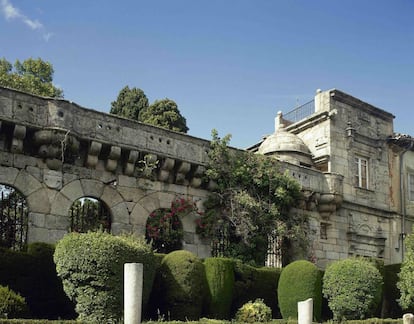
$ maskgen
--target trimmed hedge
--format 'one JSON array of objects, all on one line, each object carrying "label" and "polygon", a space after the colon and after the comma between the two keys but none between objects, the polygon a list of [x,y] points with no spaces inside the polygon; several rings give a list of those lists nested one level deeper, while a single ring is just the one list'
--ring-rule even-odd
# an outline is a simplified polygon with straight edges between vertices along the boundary
[{"label": "trimmed hedge", "polygon": [[157,293],[159,300],[158,307],[161,313],[166,319],[183,320],[192,320],[201,318],[203,306],[207,296],[207,285],[204,266],[201,260],[189,251],[177,250],[166,255],[163,259],[156,279],[159,291]]},{"label": "trimmed hedge", "polygon": [[383,280],[384,284],[383,295],[382,312],[381,317],[398,318],[402,318],[404,313],[402,309],[397,300],[398,300],[400,296],[400,292],[397,286],[398,279],[398,274],[401,268],[401,264],[393,264],[384,266],[383,273]]},{"label": "trimmed hedge", "polygon": [[125,263],[143,263],[144,269],[143,304],[144,310],[148,301],[155,274],[155,258],[150,247],[143,239],[139,240],[130,236],[114,236],[108,233],[98,232],[91,232],[83,234],[73,233],[67,234],[57,243],[54,258],[58,275],[62,278],[64,290],[70,298],[76,302],[76,310],[81,321],[100,323],[121,320],[123,307],[123,268]]},{"label": "trimmed hedge", "polygon": [[370,262],[364,259],[358,258],[351,258],[333,262],[332,264],[327,267],[323,280],[323,294],[328,300],[328,304],[334,315],[334,320],[344,320],[361,319],[374,313],[377,308],[381,298],[382,278],[378,269]]},{"label": "trimmed hedge", "polygon": [[234,280],[234,263],[231,259],[212,257],[204,260],[207,283],[209,290],[209,300],[207,304],[207,311],[208,317],[218,319],[229,319],[231,316],[231,309],[233,294]]},{"label": "trimmed hedge", "polygon": [[278,298],[280,311],[284,319],[298,317],[297,304],[299,301],[303,301],[309,298],[313,298],[313,316],[316,321],[320,321],[322,304],[322,282],[321,273],[317,267],[311,262],[304,260],[299,260],[291,263],[284,268],[281,273],[278,286]]},{"label": "trimmed hedge", "polygon": [[281,269],[264,267],[260,268],[256,268],[243,263],[239,260],[234,261],[235,280],[232,307],[232,314],[234,315],[238,309],[248,302],[259,298],[264,300],[265,304],[272,309],[272,317],[276,318],[280,317],[280,311],[277,303],[278,299],[277,290]]},{"label": "trimmed hedge", "polygon": [[54,246],[46,243],[33,243],[28,245],[28,252],[21,252],[13,251],[8,249],[0,248],[0,284],[6,286],[15,291],[24,297],[29,308],[30,314],[32,318],[42,318],[55,319],[59,318],[68,319],[73,319],[77,316],[74,310],[74,305],[70,301],[63,290],[62,281],[58,278],[53,260]]}]

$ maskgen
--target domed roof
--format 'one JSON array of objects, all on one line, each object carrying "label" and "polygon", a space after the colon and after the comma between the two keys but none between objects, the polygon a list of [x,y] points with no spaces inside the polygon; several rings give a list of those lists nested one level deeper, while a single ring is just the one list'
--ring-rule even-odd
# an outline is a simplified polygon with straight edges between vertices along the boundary
[{"label": "domed roof", "polygon": [[266,138],[261,144],[258,149],[258,153],[266,155],[274,155],[281,160],[293,163],[311,166],[313,164],[312,160],[312,156],[309,149],[301,139],[296,135],[285,130],[284,125],[281,118],[281,114],[278,114],[279,121],[276,121],[276,131],[271,135]]},{"label": "domed roof", "polygon": [[265,155],[280,152],[294,152],[311,156],[309,149],[300,138],[296,135],[286,131],[283,129],[279,129],[274,133],[266,138],[259,147],[258,152]]}]

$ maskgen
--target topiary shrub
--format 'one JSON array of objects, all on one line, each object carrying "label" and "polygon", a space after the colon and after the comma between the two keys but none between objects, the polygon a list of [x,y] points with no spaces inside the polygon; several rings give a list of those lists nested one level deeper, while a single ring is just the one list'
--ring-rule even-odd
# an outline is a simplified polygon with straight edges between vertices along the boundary
[{"label": "topiary shrub", "polygon": [[203,263],[195,255],[188,251],[178,250],[170,253],[163,258],[156,280],[159,286],[159,291],[158,295],[159,299],[159,309],[161,313],[165,318],[177,320],[187,320],[199,319],[202,313],[203,308],[203,304],[206,298],[207,292],[207,286],[204,267]]},{"label": "topiary shrub", "polygon": [[397,286],[398,279],[398,275],[401,269],[401,264],[393,264],[391,265],[385,265],[383,273],[383,280],[384,284],[383,295],[382,312],[381,317],[388,318],[402,318],[403,314],[403,311],[398,303],[398,299],[400,298],[400,292]]},{"label": "topiary shrub", "polygon": [[240,308],[236,314],[236,321],[243,323],[267,322],[271,320],[271,309],[264,303],[262,299],[257,299],[253,302],[249,301],[249,302],[245,304]]},{"label": "topiary shrub", "polygon": [[379,292],[382,288],[382,278],[378,269],[370,262],[366,260],[358,258],[351,258],[334,262],[328,266],[325,272],[323,280],[323,294],[328,300],[328,304],[333,313],[334,320],[344,320],[361,319],[372,314],[378,305],[378,300]]},{"label": "topiary shrub", "polygon": [[26,296],[26,300],[30,308],[33,318],[40,318],[55,319],[62,318],[73,319],[76,317],[75,306],[70,300],[64,292],[62,282],[56,272],[56,267],[53,258],[55,247],[54,245],[40,242],[36,242],[28,245],[27,254],[33,257],[33,270],[31,274],[32,280],[30,290]]},{"label": "topiary shrub", "polygon": [[276,318],[280,317],[280,311],[278,306],[277,293],[277,288],[281,270],[276,268],[270,268],[266,267],[256,268],[246,264],[238,260],[234,260],[234,268],[235,278],[232,308],[232,314],[235,315],[238,309],[250,300],[259,299],[263,299],[266,304],[272,309],[272,317]]},{"label": "topiary shrub", "polygon": [[142,263],[144,268],[143,305],[144,310],[148,300],[155,274],[155,259],[150,246],[142,239],[137,239],[130,236],[114,236],[108,233],[98,232],[91,232],[83,234],[73,233],[68,234],[57,243],[54,258],[58,275],[62,278],[64,290],[71,300],[76,302],[76,311],[79,315],[79,320],[94,323],[100,323],[121,320],[123,307],[123,267],[125,263]]},{"label": "topiary shrub", "polygon": [[281,273],[278,285],[278,300],[281,313],[284,319],[293,318],[298,318],[297,305],[298,301],[303,301],[309,298],[313,298],[313,316],[316,321],[320,321],[321,316],[322,294],[322,282],[321,273],[313,263],[305,260],[299,260],[291,263],[284,268]]},{"label": "topiary shrub", "polygon": [[27,306],[25,300],[22,296],[11,290],[8,287],[0,286],[0,318],[4,317],[5,318],[26,318],[29,314]]},{"label": "topiary shrub", "polygon": [[204,264],[208,288],[209,290],[209,299],[207,305],[207,311],[208,317],[219,319],[227,319],[231,317],[231,308],[233,293],[234,281],[234,267],[232,259],[220,258],[208,258],[204,260]]},{"label": "topiary shrub", "polygon": [[280,312],[278,304],[278,296],[277,292],[278,284],[281,272],[280,268],[261,267],[257,269],[257,274],[254,287],[256,292],[255,295],[263,299],[264,303],[270,307],[272,311],[272,318],[280,318]]}]

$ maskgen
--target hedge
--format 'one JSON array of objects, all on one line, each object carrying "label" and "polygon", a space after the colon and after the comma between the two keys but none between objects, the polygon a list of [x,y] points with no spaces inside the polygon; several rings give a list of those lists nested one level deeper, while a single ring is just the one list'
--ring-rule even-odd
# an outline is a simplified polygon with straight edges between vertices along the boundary
[{"label": "hedge", "polygon": [[54,256],[57,272],[62,279],[65,292],[70,298],[76,302],[76,310],[81,321],[85,321],[101,323],[111,321],[118,321],[122,318],[123,302],[123,268],[125,263],[144,263],[143,306],[144,310],[148,301],[155,274],[155,258],[150,247],[142,237],[141,241],[130,236],[114,236],[108,233],[100,232],[90,232],[85,234],[73,233],[67,234],[57,243]]},{"label": "hedge", "polygon": [[7,286],[21,295],[25,298],[32,318],[63,319],[74,319],[76,315],[73,304],[65,294],[61,281],[57,275],[53,260],[54,246],[46,243],[33,243],[28,246],[28,252],[21,252],[13,251],[8,249],[0,248],[0,285]]},{"label": "hedge", "polygon": [[166,319],[187,320],[199,319],[202,314],[204,302],[206,301],[208,289],[205,274],[205,270],[202,261],[189,251],[177,250],[166,255],[163,259],[156,279],[159,291],[154,291],[158,296],[158,307],[161,313]]},{"label": "hedge", "polygon": [[231,316],[231,308],[233,295],[234,281],[234,263],[231,259],[212,257],[204,260],[207,283],[209,290],[209,299],[207,303],[207,311],[208,317],[218,319],[229,319]]},{"label": "hedge", "polygon": [[291,263],[284,268],[281,273],[278,286],[278,298],[280,311],[284,319],[298,317],[297,307],[297,303],[311,298],[313,299],[313,316],[316,321],[320,321],[322,304],[322,282],[321,273],[313,263],[305,260],[299,260]]}]

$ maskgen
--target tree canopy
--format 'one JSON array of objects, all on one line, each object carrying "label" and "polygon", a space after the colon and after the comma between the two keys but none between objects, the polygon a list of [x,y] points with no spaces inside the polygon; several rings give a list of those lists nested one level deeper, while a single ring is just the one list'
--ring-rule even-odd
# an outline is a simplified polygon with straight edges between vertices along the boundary
[{"label": "tree canopy", "polygon": [[140,113],[144,110],[148,108],[149,103],[144,91],[136,87],[130,88],[126,85],[119,93],[116,101],[111,102],[111,108],[110,113],[121,116],[126,118],[135,120],[140,121]]},{"label": "tree canopy", "polygon": [[147,109],[143,110],[139,121],[153,125],[162,127],[171,130],[186,133],[189,129],[186,124],[186,119],[181,114],[176,103],[172,100],[166,98],[161,100],[157,100],[151,105]]},{"label": "tree canopy", "polygon": [[22,62],[18,60],[13,65],[4,58],[0,58],[0,85],[7,87],[42,96],[57,98],[63,98],[63,91],[52,84],[54,71],[52,64],[39,58],[36,59],[30,58]]}]

